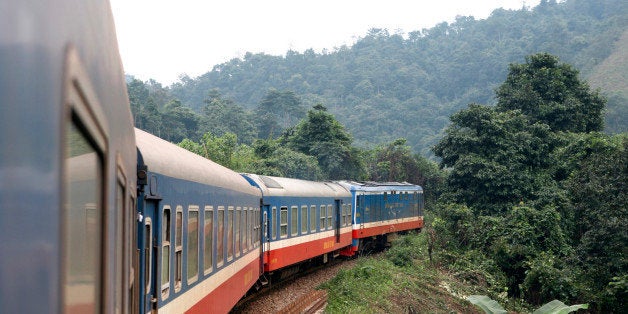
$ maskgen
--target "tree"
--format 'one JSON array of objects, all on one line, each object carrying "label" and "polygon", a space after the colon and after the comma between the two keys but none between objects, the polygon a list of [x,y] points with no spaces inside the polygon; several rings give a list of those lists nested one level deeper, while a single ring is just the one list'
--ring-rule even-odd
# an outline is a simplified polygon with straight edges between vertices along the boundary
[{"label": "tree", "polygon": [[182,105],[180,101],[174,100],[165,105],[162,117],[163,127],[162,138],[175,143],[182,141],[185,138],[195,138],[198,127],[199,115],[194,112],[188,107]]},{"label": "tree", "polygon": [[272,138],[277,136],[282,133],[285,129],[294,125],[304,116],[305,112],[300,100],[293,91],[279,91],[275,89],[270,89],[264,97],[257,108],[256,113],[259,119],[258,130],[260,138]]},{"label": "tree", "polygon": [[243,107],[237,104],[233,100],[223,98],[218,89],[214,89],[209,92],[207,97],[204,101],[205,105],[202,110],[201,121],[199,131],[203,134],[209,132],[220,136],[229,133],[235,134],[242,143],[251,144],[256,137],[256,131],[254,125],[254,117],[250,112],[245,111]]},{"label": "tree", "polygon": [[363,172],[358,150],[351,146],[352,141],[352,137],[345,129],[323,105],[319,104],[307,113],[307,117],[293,128],[288,130],[284,135],[282,141],[290,148],[294,150],[317,158],[319,165],[322,169],[326,178],[331,179],[356,179],[360,177]]},{"label": "tree", "polygon": [[510,64],[508,78],[496,91],[498,101],[497,108],[501,111],[520,109],[523,114],[527,115],[532,123],[540,122],[549,125],[552,131],[581,132],[601,131],[603,127],[603,120],[602,111],[605,105],[605,100],[597,91],[592,92],[587,83],[578,79],[578,71],[568,64],[560,63],[557,57],[544,53],[526,57],[526,64]]},{"label": "tree", "polygon": [[471,104],[467,110],[462,110],[451,117],[452,124],[447,128],[445,136],[434,148],[435,155],[441,158],[441,166],[452,168],[448,178],[449,196],[455,201],[464,203],[480,212],[494,214],[506,211],[512,206],[522,201],[535,200],[539,181],[544,181],[545,169],[550,165],[546,157],[554,147],[554,140],[548,126],[537,123],[532,124],[519,110],[501,112],[492,107]]}]

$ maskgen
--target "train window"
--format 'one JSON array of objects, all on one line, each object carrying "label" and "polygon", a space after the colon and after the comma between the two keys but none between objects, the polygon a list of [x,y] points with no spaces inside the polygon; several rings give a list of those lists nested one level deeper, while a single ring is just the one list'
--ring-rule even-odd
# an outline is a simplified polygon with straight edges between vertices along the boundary
[{"label": "train window", "polygon": [[240,226],[241,234],[241,243],[242,251],[243,253],[249,250],[248,249],[246,242],[247,229],[246,228],[246,218],[248,210],[248,208],[247,207],[243,207],[241,219],[241,228]]},{"label": "train window", "polygon": [[321,205],[320,208],[320,215],[319,213],[320,221],[320,227],[319,225],[320,231],[325,230],[325,224],[327,215],[326,212],[326,207],[325,205]]},{"label": "train window", "polygon": [[347,223],[346,218],[346,204],[342,204],[341,213],[341,224],[342,226],[346,226]]},{"label": "train window", "polygon": [[296,206],[291,206],[291,235],[293,236],[297,234],[298,232],[298,207]]},{"label": "train window", "polygon": [[280,221],[280,237],[282,238],[287,236],[288,225],[287,220],[287,207],[283,206],[280,209],[280,216],[281,214]]},{"label": "train window", "polygon": [[332,205],[327,205],[327,228],[330,229],[332,228],[332,222],[333,212]]},{"label": "train window", "polygon": [[353,224],[352,219],[352,208],[351,204],[347,204],[348,211],[347,214],[348,225],[352,225]]},{"label": "train window", "polygon": [[273,206],[272,208],[271,221],[271,225],[270,230],[272,237],[273,240],[276,239],[277,235],[276,229],[277,223],[277,207]]},{"label": "train window", "polygon": [[152,256],[152,232],[151,228],[152,226],[152,222],[150,218],[145,218],[145,224],[144,245],[144,249],[145,263],[144,267],[145,273],[145,293],[148,294],[150,293],[152,268],[151,266]]},{"label": "train window", "polygon": [[213,234],[213,206],[206,206],[204,213],[204,227],[203,231],[204,237],[204,248],[203,257],[204,273],[207,274],[211,272],[213,264],[212,265],[213,258],[212,260]]},{"label": "train window", "polygon": [[128,277],[129,285],[126,298],[127,300],[127,313],[133,313],[133,309],[138,307],[136,295],[135,282],[137,282],[136,276],[139,276],[139,272],[136,272],[137,254],[133,254],[135,245],[137,242],[137,233],[135,228],[136,222],[135,216],[136,212],[134,209],[137,208],[135,199],[133,196],[129,198],[128,211],[126,219],[129,225],[127,230],[129,231],[129,236],[125,237],[125,239],[129,239],[131,245],[128,245],[127,252],[129,267]]},{"label": "train window", "polygon": [[229,261],[233,259],[233,254],[234,237],[233,233],[234,229],[234,207],[229,205],[228,209],[227,220],[228,218],[227,225],[227,260]]},{"label": "train window", "polygon": [[218,225],[216,240],[217,248],[216,259],[217,267],[223,266],[224,260],[224,228],[225,210],[224,206],[219,206],[218,208],[217,227]]},{"label": "train window", "polygon": [[235,238],[235,255],[236,257],[240,256],[241,248],[241,240],[240,225],[241,211],[242,211],[241,207],[236,207],[235,216],[234,228]]},{"label": "train window", "polygon": [[307,206],[303,205],[301,208],[301,233],[303,234],[307,233],[308,229],[307,222],[308,224],[307,213],[308,215],[308,210]]},{"label": "train window", "polygon": [[162,248],[161,279],[161,283],[162,299],[168,298],[169,290],[170,268],[170,238],[171,212],[169,206],[164,206],[163,210],[162,223]]},{"label": "train window", "polygon": [[[100,156],[88,137],[73,121],[68,127],[66,138],[65,178],[66,182],[65,201],[65,211],[63,219],[65,231],[64,244],[65,249],[64,254],[65,260],[63,264],[65,268],[64,277],[65,301],[64,305],[69,308],[84,304],[96,311],[99,307],[99,302],[101,279],[102,254],[101,247],[103,230],[102,226],[103,222],[102,203],[102,186],[103,164]],[[85,289],[77,289],[79,287],[85,287]],[[78,290],[85,290],[77,294]]]},{"label": "train window", "polygon": [[182,275],[182,230],[182,221],[183,217],[182,209],[181,205],[176,207],[175,244],[175,291],[179,291],[181,289]]},{"label": "train window", "polygon": [[315,205],[311,205],[310,208],[309,216],[310,230],[311,232],[315,232],[316,230],[316,207]]},{"label": "train window", "polygon": [[253,210],[253,211],[255,223],[254,233],[255,245],[254,244],[255,247],[259,246],[260,242],[260,226],[261,228],[260,221],[260,212],[259,208],[257,208]]},{"label": "train window", "polygon": [[198,206],[194,205],[188,206],[187,244],[187,283],[189,284],[195,282],[198,278],[199,249],[199,240],[198,217],[199,215],[198,210]]},{"label": "train window", "polygon": [[253,216],[252,209],[254,208],[248,208],[246,212],[245,233],[245,241],[242,245],[246,246],[247,250],[251,250],[252,248],[252,242],[251,238],[252,234],[251,228],[251,224],[252,214]]},{"label": "train window", "polygon": [[121,313],[123,308],[123,293],[125,290],[125,283],[123,283],[123,276],[126,272],[124,260],[124,256],[126,252],[126,248],[127,242],[123,240],[125,239],[126,232],[124,232],[125,223],[124,225],[124,219],[126,211],[125,203],[126,194],[125,183],[124,185],[125,180],[120,170],[118,173],[118,181],[116,187],[116,206],[117,212],[115,220],[116,220],[116,227],[115,225],[116,233],[116,261],[115,268],[116,266],[115,275],[116,279],[115,286],[118,287],[115,291],[115,313]]}]

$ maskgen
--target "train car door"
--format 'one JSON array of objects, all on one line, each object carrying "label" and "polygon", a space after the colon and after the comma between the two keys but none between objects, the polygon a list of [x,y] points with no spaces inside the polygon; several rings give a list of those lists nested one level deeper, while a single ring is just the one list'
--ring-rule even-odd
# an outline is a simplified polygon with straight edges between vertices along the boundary
[{"label": "train car door", "polygon": [[264,265],[267,260],[267,258],[263,252],[270,252],[270,246],[271,234],[273,227],[269,223],[269,215],[270,205],[262,205],[263,219],[263,223],[262,242],[260,254],[260,274],[264,273]]},{"label": "train car door", "polygon": [[143,284],[141,290],[140,305],[141,313],[150,313],[156,309],[157,301],[157,290],[156,288],[158,279],[156,271],[157,269],[157,235],[159,223],[157,213],[158,201],[153,199],[147,199],[144,203],[143,218],[140,231],[139,240],[141,270],[140,271],[140,279]]}]

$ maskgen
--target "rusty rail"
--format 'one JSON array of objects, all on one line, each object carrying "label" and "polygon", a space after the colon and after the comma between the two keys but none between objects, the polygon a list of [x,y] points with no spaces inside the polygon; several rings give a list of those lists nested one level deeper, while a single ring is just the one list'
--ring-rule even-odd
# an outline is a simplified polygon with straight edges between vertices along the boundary
[{"label": "rusty rail", "polygon": [[327,292],[324,290],[316,290],[311,293],[302,296],[290,304],[280,310],[279,313],[286,314],[309,314],[316,313],[318,310],[323,308],[327,302]]}]

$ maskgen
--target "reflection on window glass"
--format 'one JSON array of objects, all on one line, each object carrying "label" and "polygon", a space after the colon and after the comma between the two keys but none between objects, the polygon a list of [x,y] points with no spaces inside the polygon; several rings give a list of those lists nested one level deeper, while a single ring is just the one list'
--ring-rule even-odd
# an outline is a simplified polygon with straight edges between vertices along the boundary
[{"label": "reflection on window glass", "polygon": [[298,209],[296,206],[292,206],[291,209],[291,235],[293,235],[293,236],[297,234],[298,226]]},{"label": "reflection on window glass", "polygon": [[204,259],[204,268],[206,272],[212,268],[212,261],[213,229],[213,207],[206,207],[204,215]]},{"label": "reflection on window glass", "polygon": [[188,241],[187,246],[187,274],[188,282],[193,281],[198,274],[198,251],[199,247],[198,242],[198,237],[199,233],[198,226],[198,209],[196,206],[193,210],[189,210],[188,215],[188,220],[187,237]]},{"label": "reflection on window glass", "polygon": [[217,253],[216,257],[217,267],[220,267],[224,262],[224,221],[225,215],[224,210],[224,206],[219,206],[218,208],[217,227],[218,225],[216,242],[217,244]]},{"label": "reflection on window glass", "polygon": [[66,313],[78,307],[85,313],[97,313],[100,306],[99,297],[101,293],[99,289],[101,281],[100,271],[101,267],[102,216],[101,192],[102,188],[102,162],[96,150],[85,135],[72,122],[68,127],[66,135],[65,184],[65,212],[63,224],[65,229],[64,245],[65,249],[64,256],[64,304]]}]

